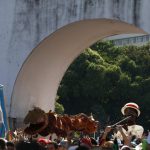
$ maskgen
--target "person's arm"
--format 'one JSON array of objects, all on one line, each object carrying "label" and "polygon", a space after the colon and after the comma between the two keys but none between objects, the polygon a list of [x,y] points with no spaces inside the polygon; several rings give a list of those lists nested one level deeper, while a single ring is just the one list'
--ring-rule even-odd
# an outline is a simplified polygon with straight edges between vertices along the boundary
[{"label": "person's arm", "polygon": [[117,130],[120,131],[121,134],[123,138],[124,142],[125,145],[130,146],[131,144],[131,137],[132,136],[128,135],[125,134],[121,125],[119,125],[118,127],[117,125]]},{"label": "person's arm", "polygon": [[105,142],[107,135],[111,130],[112,129],[111,126],[107,126],[105,129],[105,130],[100,140],[99,141],[99,145],[101,145]]},{"label": "person's arm", "polygon": [[106,139],[107,135],[111,130],[112,129],[111,126],[107,126],[105,129],[104,133],[102,137],[102,139]]}]

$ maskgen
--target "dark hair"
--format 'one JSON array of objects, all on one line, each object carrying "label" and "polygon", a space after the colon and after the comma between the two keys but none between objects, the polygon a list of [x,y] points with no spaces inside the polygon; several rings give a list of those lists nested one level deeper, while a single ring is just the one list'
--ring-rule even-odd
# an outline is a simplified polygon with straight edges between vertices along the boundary
[{"label": "dark hair", "polygon": [[0,147],[2,150],[5,149],[6,145],[5,141],[2,139],[0,139]]},{"label": "dark hair", "polygon": [[54,145],[55,149],[58,149],[58,144],[55,142],[50,142],[49,145],[51,144]]},{"label": "dark hair", "polygon": [[90,148],[86,146],[82,145],[80,145],[80,146],[75,149],[78,150],[90,150]]},{"label": "dark hair", "polygon": [[93,138],[90,138],[91,140],[92,145],[97,145],[97,141]]},{"label": "dark hair", "polygon": [[21,142],[17,143],[16,148],[16,150],[47,150],[45,148],[41,146],[37,143],[36,142],[32,142],[20,141]]},{"label": "dark hair", "polygon": [[8,146],[15,147],[14,143],[10,142],[7,142],[6,145]]}]

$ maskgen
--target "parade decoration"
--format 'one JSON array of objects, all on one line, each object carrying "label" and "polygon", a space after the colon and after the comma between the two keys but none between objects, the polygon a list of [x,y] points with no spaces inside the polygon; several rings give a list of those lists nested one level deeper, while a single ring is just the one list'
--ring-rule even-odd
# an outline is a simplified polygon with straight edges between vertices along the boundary
[{"label": "parade decoration", "polygon": [[24,120],[24,123],[29,126],[27,126],[24,131],[25,133],[30,135],[39,134],[42,136],[47,136],[47,135],[55,133],[57,136],[66,137],[68,132],[73,131],[79,131],[85,134],[92,134],[96,132],[98,127],[99,122],[94,120],[94,118],[90,116],[88,116],[82,113],[75,115],[70,115],[64,114],[66,115],[59,115],[54,112],[50,111],[47,113],[45,113],[42,109],[35,107],[33,110],[29,111]]}]

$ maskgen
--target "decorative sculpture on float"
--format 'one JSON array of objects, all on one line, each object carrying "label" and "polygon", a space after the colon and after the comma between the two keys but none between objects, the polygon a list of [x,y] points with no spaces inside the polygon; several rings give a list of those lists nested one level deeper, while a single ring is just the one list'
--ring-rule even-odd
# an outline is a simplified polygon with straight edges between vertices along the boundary
[{"label": "decorative sculpture on float", "polygon": [[96,132],[98,127],[99,122],[94,120],[94,118],[90,116],[88,116],[82,113],[75,115],[59,115],[54,112],[51,111],[51,110],[47,113],[46,113],[41,109],[37,107],[36,106],[33,110],[29,111],[27,115],[24,120],[25,125],[26,124],[29,124],[29,126],[25,128],[24,132],[27,134],[32,135],[39,133],[41,136],[47,136],[50,134],[51,134],[55,133],[57,136],[66,137],[68,132],[73,131],[79,131],[86,134],[91,134]]}]

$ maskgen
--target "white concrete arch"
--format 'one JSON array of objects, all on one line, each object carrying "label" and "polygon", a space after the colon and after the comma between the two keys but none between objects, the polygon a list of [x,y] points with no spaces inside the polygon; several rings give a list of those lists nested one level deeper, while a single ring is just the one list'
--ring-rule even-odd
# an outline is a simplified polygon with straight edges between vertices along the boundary
[{"label": "white concrete arch", "polygon": [[54,102],[58,87],[61,80],[64,74],[68,67],[73,61],[84,49],[88,47],[95,42],[106,37],[119,34],[123,34],[138,33],[145,34],[144,31],[134,26],[121,21],[106,19],[94,19],[90,20],[85,20],[72,23],[61,28],[49,36],[45,39],[35,48],[34,48],[32,52],[26,60],[23,65],[17,77],[12,94],[10,116],[12,117],[23,118],[29,110],[34,106],[40,107],[46,111],[50,109],[54,110]]}]

